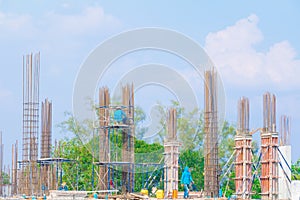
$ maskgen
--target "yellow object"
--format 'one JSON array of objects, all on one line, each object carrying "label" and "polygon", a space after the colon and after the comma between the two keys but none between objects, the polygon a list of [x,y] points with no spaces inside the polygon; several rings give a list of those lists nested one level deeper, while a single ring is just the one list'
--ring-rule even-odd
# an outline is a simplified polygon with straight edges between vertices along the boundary
[{"label": "yellow object", "polygon": [[142,195],[148,195],[148,190],[146,189],[142,189],[141,192]]},{"label": "yellow object", "polygon": [[172,199],[177,199],[178,197],[178,191],[177,190],[173,190],[172,193]]},{"label": "yellow object", "polygon": [[156,194],[156,198],[161,199],[165,198],[164,197],[164,191],[162,190],[157,190]]}]

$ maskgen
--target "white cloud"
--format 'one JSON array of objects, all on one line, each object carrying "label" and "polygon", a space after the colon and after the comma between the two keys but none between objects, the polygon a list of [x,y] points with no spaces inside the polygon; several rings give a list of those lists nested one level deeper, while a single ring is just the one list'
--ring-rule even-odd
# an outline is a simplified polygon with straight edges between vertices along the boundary
[{"label": "white cloud", "polygon": [[99,35],[99,31],[105,31],[113,29],[120,26],[120,21],[115,17],[109,14],[105,13],[102,7],[98,6],[91,7],[87,7],[83,8],[80,12],[74,13],[60,13],[52,11],[45,12],[39,16],[35,16],[27,14],[21,14],[0,12],[0,35],[10,37],[23,38],[24,36],[28,36],[35,39],[35,40],[43,38],[44,39],[48,37],[58,36],[59,38],[63,38],[67,37],[87,34],[88,35],[94,34],[95,35]]},{"label": "white cloud", "polygon": [[94,7],[87,7],[80,12],[82,13],[70,14],[62,14],[54,12],[50,12],[45,15],[45,19],[49,24],[49,28],[51,33],[66,33],[72,35],[90,34],[91,32],[98,33],[97,31],[110,29],[119,26],[120,24],[119,20],[113,16],[105,13],[102,7],[96,6]]},{"label": "white cloud", "polygon": [[248,18],[239,20],[235,24],[217,32],[207,34],[205,48],[212,59],[219,69],[222,76],[228,82],[237,85],[250,86],[267,85],[285,87],[294,87],[300,85],[300,80],[298,76],[300,73],[300,60],[296,58],[296,51],[288,41],[282,41],[274,44],[269,48],[267,52],[261,52],[256,50],[255,45],[256,45],[263,41],[263,35],[261,31],[258,27],[259,18],[255,15],[250,15]]},{"label": "white cloud", "polygon": [[72,6],[68,3],[63,3],[61,6],[64,8],[70,8]]},{"label": "white cloud", "polygon": [[[37,12],[28,14],[14,13],[0,10],[0,53],[8,56],[1,61],[7,65],[11,65],[10,57],[14,58],[28,52],[34,52],[41,51],[41,63],[42,69],[48,72],[47,75],[53,78],[57,78],[66,73],[76,74],[77,67],[81,64],[82,60],[87,53],[105,36],[113,32],[120,27],[120,23],[117,18],[104,12],[103,8],[99,6],[90,6],[78,9],[73,7],[66,9],[57,9],[60,11],[48,11],[52,8],[45,8]],[[72,75],[69,79],[73,79]]]},{"label": "white cloud", "polygon": [[[32,20],[30,15],[20,15],[9,13],[0,12],[0,29],[3,34],[3,32],[12,33],[21,33],[21,32],[19,32],[27,27],[31,26],[31,20]],[[22,32],[22,34],[24,34],[24,32]]]},{"label": "white cloud", "polygon": [[1,87],[0,90],[0,103],[3,99],[4,100],[8,98],[12,95],[12,92],[6,89]]}]

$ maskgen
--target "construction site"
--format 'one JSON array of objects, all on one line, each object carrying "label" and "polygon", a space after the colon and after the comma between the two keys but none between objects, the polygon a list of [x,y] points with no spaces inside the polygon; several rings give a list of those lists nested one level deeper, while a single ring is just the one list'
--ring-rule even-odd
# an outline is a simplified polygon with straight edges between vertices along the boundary
[{"label": "construction site", "polygon": [[[178,116],[175,108],[168,108],[166,119],[166,128],[167,132],[163,144],[164,151],[161,155],[163,158],[161,162],[145,163],[134,157],[135,141],[135,106],[134,85],[130,83],[126,84],[122,87],[120,104],[113,105],[108,87],[100,86],[98,102],[95,102],[98,119],[94,126],[93,141],[96,141],[93,149],[92,176],[92,191],[64,190],[64,184],[62,180],[64,173],[62,166],[69,162],[76,165],[76,161],[58,156],[54,152],[58,151],[60,144],[52,136],[52,102],[46,98],[41,103],[39,94],[40,74],[40,53],[27,55],[23,57],[23,124],[22,141],[17,141],[11,147],[12,162],[10,167],[3,167],[4,153],[1,134],[0,143],[0,169],[9,175],[9,181],[4,185],[4,175],[0,174],[0,196],[6,199],[126,199],[183,199],[183,193],[180,189],[179,160],[181,143],[177,135],[177,121]],[[234,183],[236,192],[230,198],[235,199],[252,199],[254,179],[258,180],[261,188],[261,199],[284,200],[300,198],[300,181],[292,181],[291,172],[291,153],[292,149],[290,145],[291,127],[290,118],[284,115],[279,117],[280,121],[276,122],[276,95],[268,92],[262,95],[263,110],[261,112],[263,119],[261,127],[249,127],[250,115],[250,103],[248,97],[241,97],[237,104],[237,121],[236,134],[234,139],[235,145],[233,153],[224,166],[220,167],[219,148],[219,134],[220,128],[218,122],[218,91],[216,69],[205,70],[204,79],[204,87],[198,90],[205,90],[203,99],[204,105],[204,189],[200,191],[190,191],[190,199],[227,199],[220,190],[222,182],[230,170],[235,171]],[[156,171],[159,175],[163,189],[154,190],[154,197],[147,188],[135,192],[135,182],[137,170],[142,177],[144,172]],[[254,134],[260,135],[258,159],[254,159],[252,142]],[[144,184],[149,185],[149,173]]]}]

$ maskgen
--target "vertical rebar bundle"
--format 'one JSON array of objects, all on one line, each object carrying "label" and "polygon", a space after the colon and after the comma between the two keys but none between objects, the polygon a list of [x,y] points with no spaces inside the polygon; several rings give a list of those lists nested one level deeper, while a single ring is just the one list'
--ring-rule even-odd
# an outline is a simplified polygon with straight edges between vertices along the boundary
[{"label": "vertical rebar bundle", "polygon": [[167,141],[177,141],[177,113],[175,108],[170,108],[172,109],[169,109],[167,117]]},{"label": "vertical rebar bundle", "polygon": [[236,158],[235,163],[235,182],[236,194],[239,199],[249,199],[251,194],[251,189],[252,167],[252,158],[251,149],[252,137],[249,133],[249,102],[248,98],[242,97],[238,102],[238,118],[237,129],[235,139]]},{"label": "vertical rebar bundle", "polygon": [[[109,142],[108,131],[109,131],[106,127],[108,126],[109,122],[110,113],[109,112],[110,98],[109,91],[107,87],[102,87],[104,88],[100,88],[99,95],[99,123],[100,127],[99,132],[99,162],[101,162],[105,163],[109,162]],[[106,165],[100,165],[99,172],[99,182],[98,180],[100,190],[105,190],[107,189],[108,181],[107,177],[108,175],[108,166]]]},{"label": "vertical rebar bundle", "polygon": [[[44,99],[46,101],[42,102],[41,117],[41,146],[40,144],[41,150],[41,159],[47,159],[51,158],[52,136],[52,103],[47,100],[49,99]],[[55,179],[52,175],[52,170],[51,163],[43,163],[43,161],[40,165],[40,179],[39,188],[43,188],[49,190],[54,189],[52,181],[55,181]]]},{"label": "vertical rebar bundle", "polygon": [[[129,163],[128,165],[123,165],[122,180],[123,184],[127,185],[127,192],[133,192],[134,188],[134,136],[135,138],[134,131],[135,133],[134,126],[134,89],[133,84],[130,85],[128,84],[122,87],[122,103],[124,107],[124,111],[126,115],[128,120],[127,119],[126,125],[128,125],[128,128],[122,130],[122,140],[123,144],[122,149],[122,162]],[[123,192],[125,192],[124,189],[123,187]]]},{"label": "vertical rebar bundle", "polygon": [[166,139],[164,143],[164,177],[165,185],[164,183],[165,198],[169,198],[170,194],[174,196],[178,190],[178,171],[179,149],[179,143],[177,139],[177,114],[176,109],[172,108],[168,110],[167,121],[167,134]]},{"label": "vertical rebar bundle", "polygon": [[216,73],[213,68],[212,70],[205,71],[204,89],[205,101],[205,126],[204,130],[205,134],[204,149],[205,162],[204,167],[204,192],[207,197],[217,197],[219,193],[219,168],[218,145],[218,117],[217,112],[218,114],[217,107],[217,86]]},{"label": "vertical rebar bundle", "polygon": [[42,102],[41,121],[42,130],[41,139],[41,158],[49,158],[51,157],[51,153],[52,135],[52,103],[47,100],[46,98],[44,102]]},{"label": "vertical rebar bundle", "polygon": [[290,119],[287,115],[283,115],[281,116],[280,125],[280,140],[278,150],[280,152],[279,156],[279,160],[278,179],[278,194],[279,192],[278,198],[281,199],[291,199],[292,196],[290,188],[291,186],[292,172],[290,167],[292,162],[291,161],[291,149],[290,140],[291,128]]},{"label": "vertical rebar bundle", "polygon": [[17,169],[18,153],[18,142],[17,140],[15,144],[12,144],[12,167],[11,184],[12,188],[11,189],[11,193],[12,195],[16,195],[17,193]]},{"label": "vertical rebar bundle", "polygon": [[248,98],[244,97],[243,97],[239,100],[238,105],[238,117],[237,130],[238,134],[249,134],[249,102]]},{"label": "vertical rebar bundle", "polygon": [[290,144],[290,137],[291,129],[290,118],[285,115],[283,115],[282,117],[281,115],[280,128],[280,146],[285,146]]},{"label": "vertical rebar bundle", "polygon": [[38,53],[33,56],[32,54],[24,56],[23,59],[23,132],[22,167],[22,171],[20,179],[20,192],[21,192],[27,195],[32,194],[38,190],[37,185],[38,181],[37,172],[38,146],[39,115],[39,89],[40,67],[40,54]]},{"label": "vertical rebar bundle", "polygon": [[262,155],[261,160],[261,191],[262,199],[278,199],[278,150],[277,152],[278,144],[278,133],[276,133],[276,99],[275,95],[266,92],[263,96],[263,126],[264,124],[263,131],[261,134],[261,151]]},{"label": "vertical rebar bundle", "polygon": [[268,92],[263,95],[263,116],[264,122],[263,124],[264,132],[270,132],[268,133],[276,132],[276,98],[274,94],[271,94]]},{"label": "vertical rebar bundle", "polygon": [[[102,190],[113,189],[114,168],[121,167],[122,173],[122,177],[121,181],[123,193],[129,192],[133,192],[134,188],[134,117],[134,90],[133,85],[127,85],[122,88],[122,106],[110,106],[110,97],[108,88],[106,87],[101,88],[99,94],[99,108],[98,112],[99,120],[99,163],[98,161],[99,169],[99,189]],[[122,122],[115,121],[113,116],[117,109],[121,109],[123,113],[126,117],[122,119]],[[112,139],[118,137],[118,133],[122,138],[122,142],[120,150],[121,158],[118,154],[118,143]]]}]

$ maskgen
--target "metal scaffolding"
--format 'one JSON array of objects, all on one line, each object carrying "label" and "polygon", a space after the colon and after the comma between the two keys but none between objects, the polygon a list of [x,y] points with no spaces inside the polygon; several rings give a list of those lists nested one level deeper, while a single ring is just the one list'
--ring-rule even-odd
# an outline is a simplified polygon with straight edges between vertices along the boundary
[{"label": "metal scaffolding", "polygon": [[[116,106],[110,105],[110,97],[108,88],[104,87],[100,89],[99,96],[99,108],[98,112],[99,118],[99,162],[94,163],[99,166],[98,187],[101,190],[111,190],[117,184],[113,183],[115,171],[117,170],[122,172],[121,183],[120,182],[122,193],[133,192],[134,188],[134,90],[133,85],[127,85],[122,88],[122,106]],[[123,110],[122,111],[126,117],[126,121],[118,122],[114,119],[114,115],[117,109]],[[118,140],[121,139],[122,143],[121,147],[117,146],[119,145]]]},{"label": "metal scaffolding", "polygon": [[38,142],[39,120],[39,89],[40,67],[40,53],[36,53],[34,56],[31,54],[23,57],[23,134],[22,157],[20,178],[18,186],[19,193],[23,193],[27,195],[34,194],[38,189],[38,171],[37,167],[38,151]]},{"label": "metal scaffolding", "polygon": [[251,152],[252,148],[251,143],[252,145],[252,137],[249,131],[249,102],[248,98],[242,97],[238,102],[238,120],[236,133],[235,140],[235,153],[236,157],[235,164],[235,186],[237,198],[242,199],[249,199],[251,194],[251,190],[252,168],[252,154]]},{"label": "metal scaffolding", "polygon": [[165,163],[164,168],[164,186],[165,198],[173,197],[177,198],[176,196],[178,189],[178,173],[179,147],[180,145],[177,139],[177,116],[176,109],[172,108],[168,110],[167,123],[167,135],[166,139],[164,143],[164,157],[165,161],[163,162]]},{"label": "metal scaffolding", "polygon": [[278,134],[276,131],[276,99],[275,95],[267,92],[263,96],[263,130],[261,134],[261,151],[262,155],[261,160],[261,193],[262,199],[278,199],[278,150],[277,152],[278,146]]},{"label": "metal scaffolding", "polygon": [[219,167],[218,144],[218,123],[217,98],[218,100],[217,93],[217,82],[216,73],[214,69],[212,69],[205,72],[204,92],[205,98],[205,106],[204,110],[205,112],[204,131],[205,135],[204,146],[204,158],[205,162],[204,167],[204,190],[205,196],[210,197],[217,197],[219,193],[219,171],[220,171]]}]

